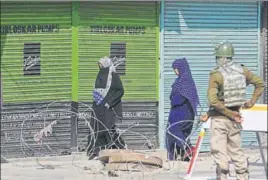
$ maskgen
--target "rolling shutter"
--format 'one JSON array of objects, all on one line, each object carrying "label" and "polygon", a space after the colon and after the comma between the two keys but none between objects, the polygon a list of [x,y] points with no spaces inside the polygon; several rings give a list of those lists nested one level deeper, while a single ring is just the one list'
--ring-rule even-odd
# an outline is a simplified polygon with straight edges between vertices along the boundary
[{"label": "rolling shutter", "polygon": [[[78,108],[87,109],[85,113],[90,111],[89,107],[92,101],[92,91],[98,70],[97,62],[102,56],[127,58],[123,65],[118,67],[117,71],[120,75],[125,91],[123,99],[123,123],[132,124],[136,122],[140,123],[139,127],[134,127],[127,131],[124,138],[129,145],[133,147],[141,147],[146,141],[143,136],[153,139],[153,143],[156,142],[157,136],[157,123],[158,75],[158,19],[157,2],[81,2],[79,10],[80,21],[79,24],[79,85],[78,96],[80,104]],[[81,139],[87,135],[88,129],[85,125],[85,120],[80,117],[78,134]],[[121,130],[128,129],[127,125],[120,125]],[[130,130],[136,132],[131,134]]]},{"label": "rolling shutter", "polygon": [[[1,72],[2,94],[3,102],[1,110],[1,150],[4,156],[10,156],[14,157],[25,156],[41,156],[45,154],[58,154],[60,150],[68,149],[70,145],[70,128],[71,74],[71,55],[72,51],[71,32],[71,3],[15,2],[9,3],[1,2]],[[52,127],[53,132],[44,142],[48,144],[51,149],[46,147],[41,151],[39,145],[34,140],[34,135],[54,121],[58,123]]]},{"label": "rolling shutter", "polygon": [[[186,57],[189,62],[193,77],[196,83],[202,107],[199,110],[199,114],[204,113],[207,109],[207,93],[209,74],[212,69],[216,66],[214,54],[214,46],[224,40],[227,40],[233,44],[235,49],[235,54],[234,61],[243,64],[255,73],[258,73],[259,64],[258,57],[258,10],[257,3],[242,3],[220,2],[165,2],[164,25],[164,61],[165,65],[164,70],[165,115],[165,123],[168,119],[170,105],[169,94],[171,90],[171,86],[174,81],[175,77],[174,73],[171,67],[172,62],[177,58],[182,57]],[[256,137],[254,133],[243,132],[243,142],[245,146],[256,142]],[[209,151],[209,134],[207,134],[203,142],[202,151]],[[198,135],[196,132],[192,139],[193,143],[195,143]],[[252,86],[248,91],[248,98],[251,98]]]}]

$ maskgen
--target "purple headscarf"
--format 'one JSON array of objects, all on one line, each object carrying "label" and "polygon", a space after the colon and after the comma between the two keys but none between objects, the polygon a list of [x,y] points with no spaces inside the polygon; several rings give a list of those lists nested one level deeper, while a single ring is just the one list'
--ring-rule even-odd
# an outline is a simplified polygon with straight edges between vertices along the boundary
[{"label": "purple headscarf", "polygon": [[172,86],[172,90],[171,95],[173,95],[179,93],[187,99],[188,99],[192,107],[195,114],[196,116],[197,112],[197,107],[199,104],[199,98],[197,92],[196,86],[194,80],[193,80],[189,65],[187,60],[185,57],[181,59],[177,59],[173,62],[172,67],[174,69],[178,69],[179,73],[178,78],[177,78]]}]

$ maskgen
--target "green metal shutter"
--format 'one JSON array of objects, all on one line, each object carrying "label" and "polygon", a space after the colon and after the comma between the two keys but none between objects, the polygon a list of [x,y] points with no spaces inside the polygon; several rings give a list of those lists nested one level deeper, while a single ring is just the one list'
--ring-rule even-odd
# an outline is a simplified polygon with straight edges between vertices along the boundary
[{"label": "green metal shutter", "polygon": [[[126,75],[121,76],[125,90],[124,100],[151,100],[156,101],[157,97],[156,77],[157,69],[156,55],[157,41],[157,33],[156,29],[158,21],[156,3],[152,2],[148,3],[136,2],[129,2],[125,3],[119,2],[81,2],[79,12],[80,16],[79,37],[79,100],[82,101],[92,100],[92,93],[91,93],[98,70],[97,62],[101,57],[110,55],[110,44],[113,42],[126,42]],[[145,34],[132,35],[130,34],[104,34],[90,33],[90,26],[99,26],[134,26],[138,27],[142,26],[146,27]]]},{"label": "green metal shutter", "polygon": [[[2,65],[1,67],[3,83],[3,92],[4,102],[29,102],[55,100],[71,100],[71,19],[71,3],[1,3],[1,26],[8,25],[35,25],[41,25],[52,24],[59,25],[59,32],[49,33],[42,32],[36,33],[28,33],[18,34],[12,33],[7,35],[3,48],[3,54],[1,57]],[[41,43],[41,76],[23,76],[23,53],[24,43]],[[35,83],[26,83],[31,81]]]},{"label": "green metal shutter", "polygon": [[[29,151],[29,156],[40,156],[44,153],[52,154],[61,149],[69,148],[70,140],[70,129],[71,73],[72,44],[71,15],[72,12],[71,3],[67,2],[62,3],[46,2],[13,2],[11,3],[1,2],[1,78],[3,94],[3,106],[1,110],[1,135],[6,134],[6,139],[1,139],[1,148],[2,152],[8,152],[10,156],[24,156],[20,136],[21,128],[23,128],[24,139],[29,146],[25,148]],[[35,134],[54,120],[58,120],[58,124],[53,127],[53,133],[47,140],[48,144],[55,152],[47,151],[39,154],[38,146],[33,140],[34,133]],[[24,75],[24,52],[28,48],[33,48],[34,45],[36,49],[31,49],[31,56],[37,52],[40,46],[40,75]],[[18,32],[18,27],[24,27],[23,33]],[[25,121],[24,127],[20,124]]]},{"label": "green metal shutter", "polygon": [[[139,122],[143,123],[143,128],[134,128],[133,131],[137,130],[149,132],[150,136],[152,137],[157,135],[157,116],[158,82],[158,22],[158,6],[156,2],[81,2],[79,10],[80,21],[79,24],[79,85],[78,96],[79,102],[86,102],[90,104],[92,101],[92,91],[98,70],[97,61],[104,56],[110,56],[112,43],[126,43],[126,57],[125,74],[120,76],[124,86],[125,92],[123,99],[124,123]],[[138,146],[145,143],[144,139],[139,141],[138,138],[143,137],[140,135],[130,134],[129,138],[132,143]],[[136,115],[140,112],[148,112],[154,115],[147,117],[128,117],[129,112]],[[85,133],[89,130],[82,130],[84,126],[84,120],[81,119],[79,127],[80,137],[83,138],[82,131]],[[121,27],[122,31],[119,33],[107,28],[114,27]],[[126,30],[133,27],[138,28],[131,32]],[[81,104],[80,108],[86,106]],[[153,123],[155,126],[148,125]],[[101,30],[97,28],[104,28]]]},{"label": "green metal shutter", "polygon": [[[165,117],[165,122],[167,122],[170,108],[169,94],[171,90],[171,86],[175,77],[174,73],[171,68],[171,63],[177,58],[182,57],[186,57],[189,62],[193,77],[196,83],[201,103],[204,108],[199,110],[199,114],[207,110],[207,91],[208,85],[209,73],[215,66],[214,45],[224,40],[229,40],[235,46],[235,54],[234,61],[243,64],[257,74],[259,69],[258,50],[258,8],[257,3],[251,3],[211,2],[190,2],[165,2],[164,25],[164,59],[165,67],[164,71]],[[249,133],[243,132],[243,139],[244,145],[248,145],[252,143],[256,143],[256,137],[254,133]],[[208,151],[210,146],[209,143],[209,134],[207,134],[203,142],[202,151]],[[192,139],[195,144],[198,134],[196,133]],[[248,98],[251,98],[252,86],[248,92]]]}]

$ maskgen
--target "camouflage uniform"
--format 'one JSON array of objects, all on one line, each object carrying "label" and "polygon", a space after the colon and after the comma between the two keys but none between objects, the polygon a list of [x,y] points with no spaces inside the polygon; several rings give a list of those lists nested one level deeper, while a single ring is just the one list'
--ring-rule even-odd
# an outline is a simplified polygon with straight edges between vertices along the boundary
[{"label": "camouflage uniform", "polygon": [[[209,111],[209,116],[211,116],[211,130],[210,128],[211,136],[210,140],[211,146],[211,153],[217,166],[217,180],[223,180],[227,179],[227,175],[229,171],[229,165],[228,158],[229,156],[234,163],[236,168],[236,173],[237,179],[242,180],[249,180],[248,162],[241,147],[241,131],[240,124],[234,121],[235,112],[239,112],[240,106],[226,107],[224,100],[224,78],[221,72],[216,68],[210,72],[209,86],[208,91],[208,95],[209,105],[214,109]],[[264,84],[261,78],[250,71],[243,65],[241,65],[242,67],[246,82],[246,86],[247,85],[251,84],[255,86],[255,89],[251,99],[252,104],[255,104],[258,99],[261,95],[264,89]],[[224,46],[223,48],[216,48],[216,56],[219,57],[223,57],[223,56],[231,58],[234,54],[233,47],[225,44],[221,44],[221,47]]]}]

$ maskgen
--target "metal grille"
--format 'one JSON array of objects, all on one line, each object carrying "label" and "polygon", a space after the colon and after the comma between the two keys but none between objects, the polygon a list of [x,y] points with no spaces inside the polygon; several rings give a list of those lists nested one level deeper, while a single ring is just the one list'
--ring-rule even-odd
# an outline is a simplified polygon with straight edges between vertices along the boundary
[{"label": "metal grille", "polygon": [[23,49],[24,55],[24,68],[23,66],[24,76],[40,75],[41,66],[40,61],[40,51],[41,43],[24,43],[24,51]]}]

